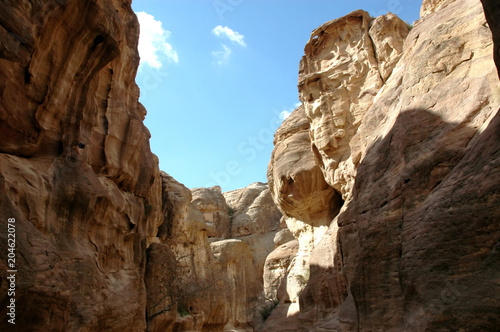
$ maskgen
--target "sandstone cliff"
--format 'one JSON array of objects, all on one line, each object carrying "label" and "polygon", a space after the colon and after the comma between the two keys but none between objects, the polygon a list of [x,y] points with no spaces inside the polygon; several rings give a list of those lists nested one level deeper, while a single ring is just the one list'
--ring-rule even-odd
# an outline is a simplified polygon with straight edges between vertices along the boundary
[{"label": "sandstone cliff", "polygon": [[[500,299],[490,295],[498,280],[498,247],[500,202],[497,194],[500,190],[499,125],[500,86],[494,62],[492,37],[480,2],[476,0],[454,1],[423,1],[421,16],[411,31],[396,17],[390,14],[374,19],[362,11],[356,11],[342,18],[326,23],[314,31],[305,49],[299,72],[299,96],[304,106],[307,122],[299,125],[296,119],[285,121],[275,136],[275,149],[269,166],[268,177],[275,201],[286,216],[296,214],[293,197],[308,197],[313,191],[326,193],[315,204],[324,206],[324,210],[331,211],[330,193],[321,181],[304,180],[302,162],[288,170],[280,165],[293,164],[294,156],[303,155],[300,161],[316,158],[309,168],[319,167],[327,184],[345,201],[331,223],[327,219],[323,222],[330,227],[317,238],[308,216],[300,216],[298,220],[312,227],[304,232],[314,239],[308,265],[302,269],[308,280],[299,293],[298,306],[278,304],[262,330],[271,327],[276,331],[316,330],[321,331],[355,330],[413,331],[436,330],[495,330],[500,322],[497,309]],[[494,23],[493,13],[487,12],[488,19]],[[307,136],[299,133],[309,131],[310,149]],[[275,257],[284,257],[276,252],[268,257]],[[294,112],[297,119],[301,112],[299,108]],[[486,1],[485,9],[494,7]],[[297,199],[301,204],[309,200]],[[298,211],[309,211],[307,206]]]},{"label": "sandstone cliff", "polygon": [[[77,1],[52,0],[48,1],[5,1],[0,4],[0,202],[1,228],[7,230],[7,218],[16,218],[16,269],[22,272],[16,283],[17,331],[116,331],[223,330],[225,326],[246,329],[251,327],[263,289],[262,272],[265,256],[275,248],[273,240],[278,229],[280,216],[266,187],[260,188],[248,205],[238,203],[242,210],[235,225],[247,230],[238,235],[249,237],[258,233],[272,242],[269,250],[258,246],[259,240],[228,240],[230,229],[229,208],[219,188],[204,188],[191,191],[158,169],[158,161],[149,148],[149,133],[142,123],[146,114],[144,107],[138,102],[139,90],[134,80],[139,60],[137,49],[139,25],[128,1],[107,0]],[[0,300],[4,318],[9,299],[6,262],[1,260]],[[6,231],[0,234],[0,247],[7,248]],[[0,330],[10,330],[13,326],[1,319]]]},{"label": "sandstone cliff", "polygon": [[198,188],[192,189],[192,202],[197,209],[203,213],[205,221],[208,227],[207,235],[211,238],[220,239],[225,239],[229,237],[230,231],[230,224],[229,207],[225,199],[219,186],[217,186],[210,188]]},{"label": "sandstone cliff", "polygon": [[[149,148],[149,133],[142,123],[146,112],[138,101],[139,91],[134,81],[138,63],[137,44],[139,27],[128,0],[21,0],[0,2],[0,228],[7,229],[7,218],[16,218],[16,269],[21,272],[16,282],[16,331],[250,331],[257,327],[264,331],[418,331],[435,330],[494,331],[500,326],[498,288],[500,193],[500,87],[494,61],[500,62],[498,12],[496,1],[423,0],[421,18],[411,30],[392,13],[374,19],[361,10],[322,25],[312,33],[299,68],[299,94],[302,104],[276,133],[274,149],[268,172],[269,186],[258,183],[223,195],[217,187],[190,190],[158,169],[158,161]],[[0,313],[6,318],[8,290],[6,261],[0,260]],[[0,231],[0,247],[7,248],[7,232]],[[1,319],[0,330],[12,330],[12,325]]]},{"label": "sandstone cliff", "polygon": [[[200,331],[205,330],[222,331],[227,324],[244,329],[251,325],[254,315],[254,311],[260,291],[252,262],[253,258],[252,252],[245,242],[238,240],[221,240],[209,243],[209,235],[219,228],[217,222],[227,226],[226,222],[229,218],[225,201],[218,188],[199,188],[191,191],[167,174],[162,172],[163,188],[164,222],[159,229],[158,237],[148,250],[148,257],[145,282],[148,291],[147,312],[148,328],[152,331]],[[216,208],[221,206],[226,208],[225,216]],[[212,220],[214,213],[219,217]]]},{"label": "sandstone cliff", "polygon": [[263,268],[265,260],[268,254],[284,241],[291,240],[291,235],[288,231],[285,226],[280,224],[282,215],[275,205],[267,184],[259,183],[254,183],[245,188],[240,189],[224,193],[224,196],[230,209],[230,230],[231,238],[239,239],[248,244],[253,254],[253,262],[259,283],[262,285]]},{"label": "sandstone cliff", "polygon": [[260,309],[265,303],[263,277],[264,262],[268,254],[284,241],[290,239],[280,228],[281,214],[274,204],[267,185],[259,183],[223,194],[219,187],[188,189],[167,174],[162,172],[163,204],[164,223],[160,225],[157,236],[148,250],[148,256],[145,281],[148,295],[146,320],[150,331],[220,331],[225,330],[252,331],[254,325],[260,324],[262,320]]},{"label": "sandstone cliff", "polygon": [[[16,287],[17,318],[15,328],[20,331],[49,331],[144,330],[146,297],[144,278],[147,246],[162,220],[161,185],[157,159],[149,149],[149,133],[142,123],[146,112],[138,102],[139,90],[134,81],[139,60],[137,49],[139,25],[128,1],[64,1],[60,0],[32,1],[21,0],[0,2],[0,216],[0,247],[7,248],[6,231],[7,218],[16,218],[16,268],[19,272]],[[6,317],[7,285],[2,281],[0,291],[2,317]],[[7,267],[4,258],[0,264],[0,275],[5,282]],[[2,318],[0,329],[7,331],[13,327]]]}]

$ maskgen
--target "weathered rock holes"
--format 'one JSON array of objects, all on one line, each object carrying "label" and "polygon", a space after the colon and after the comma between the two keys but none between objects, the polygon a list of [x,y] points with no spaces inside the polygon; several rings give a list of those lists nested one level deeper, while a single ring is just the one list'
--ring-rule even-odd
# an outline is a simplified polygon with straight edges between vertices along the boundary
[{"label": "weathered rock holes", "polygon": [[95,47],[100,44],[104,42],[105,41],[105,37],[103,35],[99,35],[96,37],[95,38],[93,42],[93,46]]}]

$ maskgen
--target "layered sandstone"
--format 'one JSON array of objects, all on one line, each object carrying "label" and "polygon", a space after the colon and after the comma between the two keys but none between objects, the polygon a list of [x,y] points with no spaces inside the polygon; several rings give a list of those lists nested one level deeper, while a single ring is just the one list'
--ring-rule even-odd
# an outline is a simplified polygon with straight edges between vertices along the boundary
[{"label": "layered sandstone", "polygon": [[[319,243],[314,246],[309,262],[309,281],[299,296],[300,307],[288,324],[277,324],[290,314],[290,308],[277,307],[266,324],[282,331],[309,330],[333,331],[344,330],[494,330],[500,321],[494,309],[500,300],[490,292],[496,287],[498,254],[495,248],[500,230],[497,221],[499,217],[500,163],[498,157],[500,88],[497,71],[492,60],[493,47],[492,38],[480,2],[475,0],[424,2],[421,17],[406,39],[399,24],[391,25],[395,18],[389,15],[372,20],[359,10],[314,30],[306,48],[299,75],[299,91],[310,125],[312,148],[327,183],[341,193],[346,202]],[[381,66],[376,39],[384,40],[385,54],[395,55],[387,67]],[[386,31],[374,38],[377,24],[388,24]],[[373,41],[375,58],[371,58],[369,44],[363,42],[369,35]],[[272,191],[277,204],[286,198],[280,191]],[[275,151],[286,141],[278,130]],[[274,154],[270,167],[282,161]],[[382,74],[381,68],[390,68],[389,75]],[[355,50],[351,45],[366,45]],[[344,122],[343,114],[353,120]],[[380,72],[379,80],[372,72]]]},{"label": "layered sandstone", "polygon": [[[408,330],[441,329],[492,329],[496,315],[490,309],[497,300],[488,298],[487,293],[494,283],[494,268],[487,261],[495,256],[494,239],[499,230],[494,221],[499,212],[494,192],[498,186],[498,165],[488,151],[496,151],[497,141],[492,134],[496,129],[494,118],[500,104],[498,78],[491,58],[492,42],[480,3],[476,1],[450,1],[423,18],[412,30],[406,42],[403,56],[392,75],[365,116],[354,141],[353,151],[359,151],[360,159],[352,201],[337,218],[338,232],[325,241],[342,244],[336,251],[337,269],[345,279],[337,280],[337,285],[346,286],[345,299],[337,298],[340,327],[357,326],[361,329],[404,329]],[[312,308],[317,304],[306,300],[306,292],[303,303],[305,308]],[[311,293],[322,297],[311,283]],[[339,288],[333,286],[332,291],[339,295]],[[481,284],[475,282],[480,275]]]},{"label": "layered sandstone", "polygon": [[228,322],[225,326],[225,330],[230,330],[234,327],[240,331],[253,331],[252,327],[256,314],[255,309],[260,301],[261,291],[261,286],[258,281],[258,276],[252,263],[253,259],[253,254],[251,248],[244,241],[233,239],[229,239],[211,243],[211,249],[217,260],[221,266],[223,278],[226,284],[225,288],[218,294],[223,296],[224,303],[229,304],[229,310],[226,314],[228,318]]},{"label": "layered sandstone", "polygon": [[269,189],[275,198],[276,204],[285,216],[289,218],[294,218],[315,226],[328,225],[334,215],[335,210],[339,205],[339,198],[335,190],[326,183],[320,168],[316,163],[313,154],[310,149],[311,144],[310,135],[310,126],[304,111],[304,107],[300,106],[287,118],[276,132],[274,141],[275,147],[272,154],[268,170]]},{"label": "layered sandstone", "polygon": [[[146,249],[162,220],[161,184],[157,159],[149,149],[149,133],[142,123],[146,112],[138,102],[139,90],[134,80],[139,60],[137,49],[139,25],[128,1],[22,1],[0,2],[0,212],[2,229],[6,229],[7,218],[16,218],[16,269],[21,273],[16,284],[17,329],[25,331],[45,331],[54,330],[87,331],[105,330],[116,331],[145,329],[146,290],[143,282],[146,260]],[[6,282],[1,282],[1,303],[7,303]],[[0,247],[7,248],[6,232],[1,231]],[[0,330],[9,330],[13,326],[1,319]],[[7,268],[2,259],[0,275],[5,280]],[[5,317],[6,306],[2,306],[1,315]]]},{"label": "layered sandstone", "polygon": [[[487,23],[479,0],[423,1],[422,17],[408,35],[407,26],[391,13],[372,20],[363,10],[326,23],[313,32],[300,65],[299,92],[303,103],[278,130],[269,171],[269,187],[259,183],[223,195],[218,187],[190,190],[165,173],[159,173],[157,158],[149,151],[149,133],[142,123],[146,113],[139,101],[136,83],[138,24],[127,0],[3,1],[0,7],[0,226],[6,229],[7,217],[16,219],[16,269],[22,272],[16,282],[17,329],[21,331],[214,331],[231,330],[294,331],[382,330],[386,331],[467,330],[495,331],[500,322],[497,311],[498,261],[500,169],[499,80],[491,55],[498,61],[499,33],[495,1],[483,0]],[[0,302],[9,302],[6,281],[0,283]],[[0,262],[0,276],[5,281],[8,266]],[[0,232],[0,247],[7,248],[6,232]],[[2,331],[13,328],[5,319],[0,322]]]},{"label": "layered sandstone", "polygon": [[[139,26],[128,1],[55,1],[4,1],[0,6],[0,210],[4,229],[8,218],[16,218],[16,268],[24,273],[16,284],[17,328],[24,331],[68,330],[72,331],[223,330],[225,325],[248,329],[254,318],[254,309],[262,291],[262,283],[256,275],[252,250],[242,241],[217,242],[213,253],[207,237],[226,238],[229,234],[228,207],[219,189],[211,188],[190,191],[165,173],[160,175],[157,158],[149,150],[149,132],[142,124],[146,111],[138,101],[139,90],[134,81],[139,60],[137,49]],[[279,227],[280,212],[275,208],[274,214],[255,223],[254,229],[273,229],[272,240]],[[2,281],[0,291],[2,302],[7,303],[7,284]],[[0,232],[0,246],[7,247],[6,232]],[[12,326],[2,319],[0,329],[7,330]],[[7,268],[3,260],[1,276],[5,280]],[[258,204],[250,215],[260,215]],[[268,193],[262,200],[273,203]],[[256,221],[249,217],[248,225]]]},{"label": "layered sandstone", "polygon": [[[159,230],[158,237],[148,252],[148,261],[146,273],[146,286],[148,291],[147,314],[148,328],[153,331],[160,331],[164,328],[169,328],[177,331],[188,330],[200,331],[214,312],[214,308],[222,306],[222,314],[227,309],[223,299],[213,296],[216,292],[220,292],[225,286],[221,277],[221,272],[210,250],[207,234],[209,228],[205,221],[203,214],[192,203],[192,195],[190,190],[165,173],[162,173],[163,204],[164,221]],[[210,322],[222,329],[228,319],[223,315]]]},{"label": "layered sandstone", "polygon": [[279,245],[280,241],[286,240],[290,240],[290,233],[285,226],[280,223],[282,215],[274,202],[267,184],[256,182],[244,188],[223,193],[229,207],[230,229],[231,238],[238,239],[245,242],[249,247],[252,252],[253,260],[253,265],[256,272],[256,276],[260,291],[262,292],[262,284],[263,268],[267,255]]},{"label": "layered sandstone", "polygon": [[486,20],[487,18],[488,25],[491,30],[493,34],[494,50],[494,58],[500,78],[500,21],[497,19],[500,15],[500,7],[495,0],[481,0],[484,8],[485,14]]},{"label": "layered sandstone", "polygon": [[[353,179],[355,175],[349,155],[350,151],[349,142],[355,134],[364,113],[371,104],[378,90],[388,78],[401,55],[404,39],[408,31],[407,25],[391,13],[373,20],[366,12],[359,10],[343,18],[328,22],[312,32],[311,39],[305,47],[306,55],[302,58],[299,75],[299,92],[303,105],[296,109],[275,133],[275,144],[268,170],[268,180],[276,203],[286,217],[287,226],[298,241],[299,248],[286,274],[286,290],[289,301],[298,305],[299,296],[306,286],[310,276],[309,270],[311,253],[320,240],[343,203],[342,196],[347,197],[351,183],[347,183],[346,178]],[[332,174],[336,167],[345,171]],[[291,315],[288,310],[283,312],[287,316]]]},{"label": "layered sandstone", "polygon": [[[218,331],[235,329],[241,331],[250,331],[262,320],[259,309],[264,303],[262,278],[264,262],[268,254],[277,247],[277,243],[290,239],[280,227],[281,214],[274,204],[267,185],[260,183],[253,184],[245,188],[222,194],[219,187],[188,189],[167,174],[162,172],[163,204],[164,222],[160,227],[156,238],[148,251],[148,262],[146,272],[146,283],[148,298],[147,316],[148,328],[152,331],[206,331]],[[228,238],[232,224],[237,234],[245,234],[235,238]]]},{"label": "layered sandstone", "polygon": [[279,228],[279,223],[281,216],[281,212],[277,209],[269,190],[267,184],[257,182],[244,188],[223,193],[223,195],[230,209],[230,234],[232,238],[237,238],[254,234],[260,234],[275,230]]},{"label": "layered sandstone", "polygon": [[225,239],[229,237],[230,225],[229,208],[219,186],[208,188],[198,188],[192,189],[192,202],[196,208],[202,212],[206,223],[209,229],[207,234],[210,238],[221,239]]},{"label": "layered sandstone", "polygon": [[148,291],[147,314],[148,328],[152,331],[219,331],[232,327],[243,331],[251,328],[256,314],[255,310],[261,298],[262,287],[254,263],[254,251],[246,242],[235,239],[226,239],[218,240],[210,235],[219,228],[217,222],[223,220],[229,220],[228,208],[219,188],[199,188],[190,190],[162,171],[164,222],[160,227],[158,237],[148,251],[148,261],[146,273],[146,286]]},{"label": "layered sandstone", "polygon": [[367,109],[371,106],[375,97],[401,56],[403,43],[408,33],[408,25],[391,13],[373,20],[367,12],[358,10],[343,17],[326,23],[313,31],[305,47],[305,54],[302,58],[299,70],[299,97],[304,106],[305,112],[310,124],[310,134],[313,153],[327,183],[338,191],[345,199],[352,188],[355,175],[355,165],[359,160],[351,158],[350,141],[355,134]]}]

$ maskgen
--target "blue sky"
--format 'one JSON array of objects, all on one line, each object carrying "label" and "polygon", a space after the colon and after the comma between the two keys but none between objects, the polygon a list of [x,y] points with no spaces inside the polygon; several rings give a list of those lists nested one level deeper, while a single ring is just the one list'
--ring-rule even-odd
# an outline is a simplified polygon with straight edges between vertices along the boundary
[{"label": "blue sky", "polygon": [[141,61],[136,81],[141,89],[140,100],[148,111],[145,123],[151,133],[151,149],[160,159],[160,168],[190,188],[219,185],[226,191],[244,187],[256,181],[267,182],[266,173],[273,146],[273,135],[287,113],[294,109],[298,101],[297,83],[299,62],[311,31],[325,22],[342,16],[361,7],[374,17],[391,11],[409,23],[419,18],[420,0],[357,1],[310,0],[133,0],[132,6],[142,24],[139,48]]}]

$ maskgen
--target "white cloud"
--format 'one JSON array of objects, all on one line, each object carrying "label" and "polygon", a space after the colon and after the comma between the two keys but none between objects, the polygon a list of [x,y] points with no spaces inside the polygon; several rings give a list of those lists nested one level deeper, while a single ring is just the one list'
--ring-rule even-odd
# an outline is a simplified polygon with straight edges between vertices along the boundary
[{"label": "white cloud", "polygon": [[216,36],[222,38],[226,37],[227,38],[233,42],[238,44],[243,47],[246,47],[247,45],[244,40],[244,35],[241,34],[227,27],[227,26],[223,27],[219,25],[212,30],[212,33]]},{"label": "white cloud", "polygon": [[283,121],[289,117],[295,109],[302,105],[302,104],[303,103],[299,102],[293,105],[295,106],[292,108],[287,109],[283,109],[283,111],[279,113],[279,118]]},{"label": "white cloud", "polygon": [[222,65],[227,62],[232,52],[232,50],[224,44],[222,44],[223,49],[219,51],[213,51],[212,54],[216,59],[217,60],[217,64]]},{"label": "white cloud", "polygon": [[280,112],[279,117],[281,120],[285,120],[286,119],[290,116],[292,112],[287,110],[282,110],[284,111]]},{"label": "white cloud", "polygon": [[178,63],[178,54],[166,40],[170,36],[170,32],[163,29],[161,21],[157,21],[153,16],[145,12],[138,12],[137,15],[140,25],[140,35],[138,48],[141,61],[141,65],[147,65],[153,68],[160,68],[162,65],[162,60],[166,58],[166,59],[175,63]]}]

